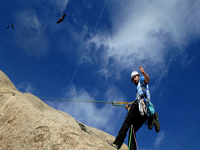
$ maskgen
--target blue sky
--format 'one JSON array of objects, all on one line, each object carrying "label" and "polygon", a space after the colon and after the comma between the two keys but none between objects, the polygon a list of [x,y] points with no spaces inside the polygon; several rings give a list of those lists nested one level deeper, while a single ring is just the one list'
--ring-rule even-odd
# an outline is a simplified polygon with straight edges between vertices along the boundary
[{"label": "blue sky", "polygon": [[[140,150],[195,150],[200,147],[199,140],[200,131],[199,130],[200,116],[199,103],[200,91],[199,93],[200,55],[200,1],[194,0],[167,0],[163,1],[157,0],[94,0],[40,0],[31,1],[14,0],[10,1],[0,1],[0,8],[1,18],[0,27],[0,68],[11,80],[19,91],[31,93],[39,97],[69,98],[83,100],[112,101],[124,101],[129,102],[135,99],[135,92],[136,88],[130,79],[130,73],[134,70],[139,71],[140,64],[149,75],[151,80],[149,84],[152,102],[155,106],[158,113],[161,125],[161,130],[157,134],[153,128],[150,132],[145,124],[137,133],[137,141]],[[110,104],[52,101],[42,100],[47,104],[56,109],[64,111],[85,124],[104,131],[116,137],[122,124],[127,112],[125,108],[121,107],[115,107]],[[56,24],[57,20],[66,12],[66,16],[63,23]],[[14,25],[14,31],[11,27],[12,22]],[[5,28],[10,25],[8,29]]]}]

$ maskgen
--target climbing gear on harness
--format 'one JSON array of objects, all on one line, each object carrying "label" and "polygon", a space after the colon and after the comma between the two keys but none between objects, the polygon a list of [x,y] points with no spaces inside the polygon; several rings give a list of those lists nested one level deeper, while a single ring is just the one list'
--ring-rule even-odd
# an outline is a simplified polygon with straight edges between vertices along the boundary
[{"label": "climbing gear on harness", "polygon": [[[133,105],[133,104],[137,102],[138,101],[128,102],[130,103],[126,102],[120,102],[112,101],[112,105],[115,106],[121,106],[125,107],[127,105]],[[125,105],[121,105],[123,104],[127,104]]]},{"label": "climbing gear on harness", "polygon": [[146,113],[147,115],[147,110],[146,103],[145,105],[144,99],[141,99],[138,106],[139,108],[140,113],[143,117]]},{"label": "climbing gear on harness", "polygon": [[126,106],[122,104],[128,104],[128,102],[120,102],[112,101],[112,105],[115,106],[121,106],[125,107]]},{"label": "climbing gear on harness", "polygon": [[142,95],[138,97],[138,101],[140,101],[138,103],[139,111],[142,116],[146,114],[147,114],[148,117],[152,117],[154,115],[155,109],[154,105],[148,100],[147,100],[146,96]]},{"label": "climbing gear on harness", "polygon": [[155,108],[153,104],[151,102],[147,101],[146,100],[147,110],[147,116],[149,117],[153,117],[155,112]]}]

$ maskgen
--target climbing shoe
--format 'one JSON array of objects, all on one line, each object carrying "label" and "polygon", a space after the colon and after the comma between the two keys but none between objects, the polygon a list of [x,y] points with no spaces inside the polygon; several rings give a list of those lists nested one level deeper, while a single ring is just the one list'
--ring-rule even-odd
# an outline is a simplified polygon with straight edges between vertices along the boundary
[{"label": "climbing shoe", "polygon": [[114,142],[111,142],[111,143],[107,141],[107,143],[118,150],[119,150],[118,145],[114,144]]},{"label": "climbing shoe", "polygon": [[155,112],[153,118],[153,124],[155,127],[156,132],[159,132],[160,130],[160,125],[158,116],[157,112]]},{"label": "climbing shoe", "polygon": [[151,130],[152,129],[154,124],[153,119],[153,117],[149,117],[147,121],[148,129]]}]

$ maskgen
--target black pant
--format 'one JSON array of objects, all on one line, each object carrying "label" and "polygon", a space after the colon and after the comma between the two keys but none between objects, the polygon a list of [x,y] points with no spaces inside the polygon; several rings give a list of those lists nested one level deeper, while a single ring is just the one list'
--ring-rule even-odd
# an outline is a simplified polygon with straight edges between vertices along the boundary
[{"label": "black pant", "polygon": [[[129,111],[119,132],[118,131],[118,136],[116,138],[114,142],[114,144],[117,144],[119,149],[121,147],[124,141],[124,140],[126,137],[128,130],[131,126],[132,124],[133,126],[134,132],[136,133],[138,129],[142,126],[147,119],[147,115],[141,116],[141,115],[138,108],[138,103],[134,103]],[[136,150],[136,145],[134,136],[133,134],[135,133],[132,133],[131,142],[131,147],[130,149]]]}]

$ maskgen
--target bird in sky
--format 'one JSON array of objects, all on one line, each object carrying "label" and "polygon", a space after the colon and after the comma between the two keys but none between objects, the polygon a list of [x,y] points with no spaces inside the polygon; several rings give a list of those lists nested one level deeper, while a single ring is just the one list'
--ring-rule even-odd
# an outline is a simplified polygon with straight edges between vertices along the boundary
[{"label": "bird in sky", "polygon": [[61,17],[60,18],[57,22],[57,24],[61,22],[63,22],[64,18],[65,18],[66,14],[65,14]]},{"label": "bird in sky", "polygon": [[12,27],[14,31],[14,27],[12,22]]},{"label": "bird in sky", "polygon": [[9,26],[9,24],[7,27],[8,30]]}]

